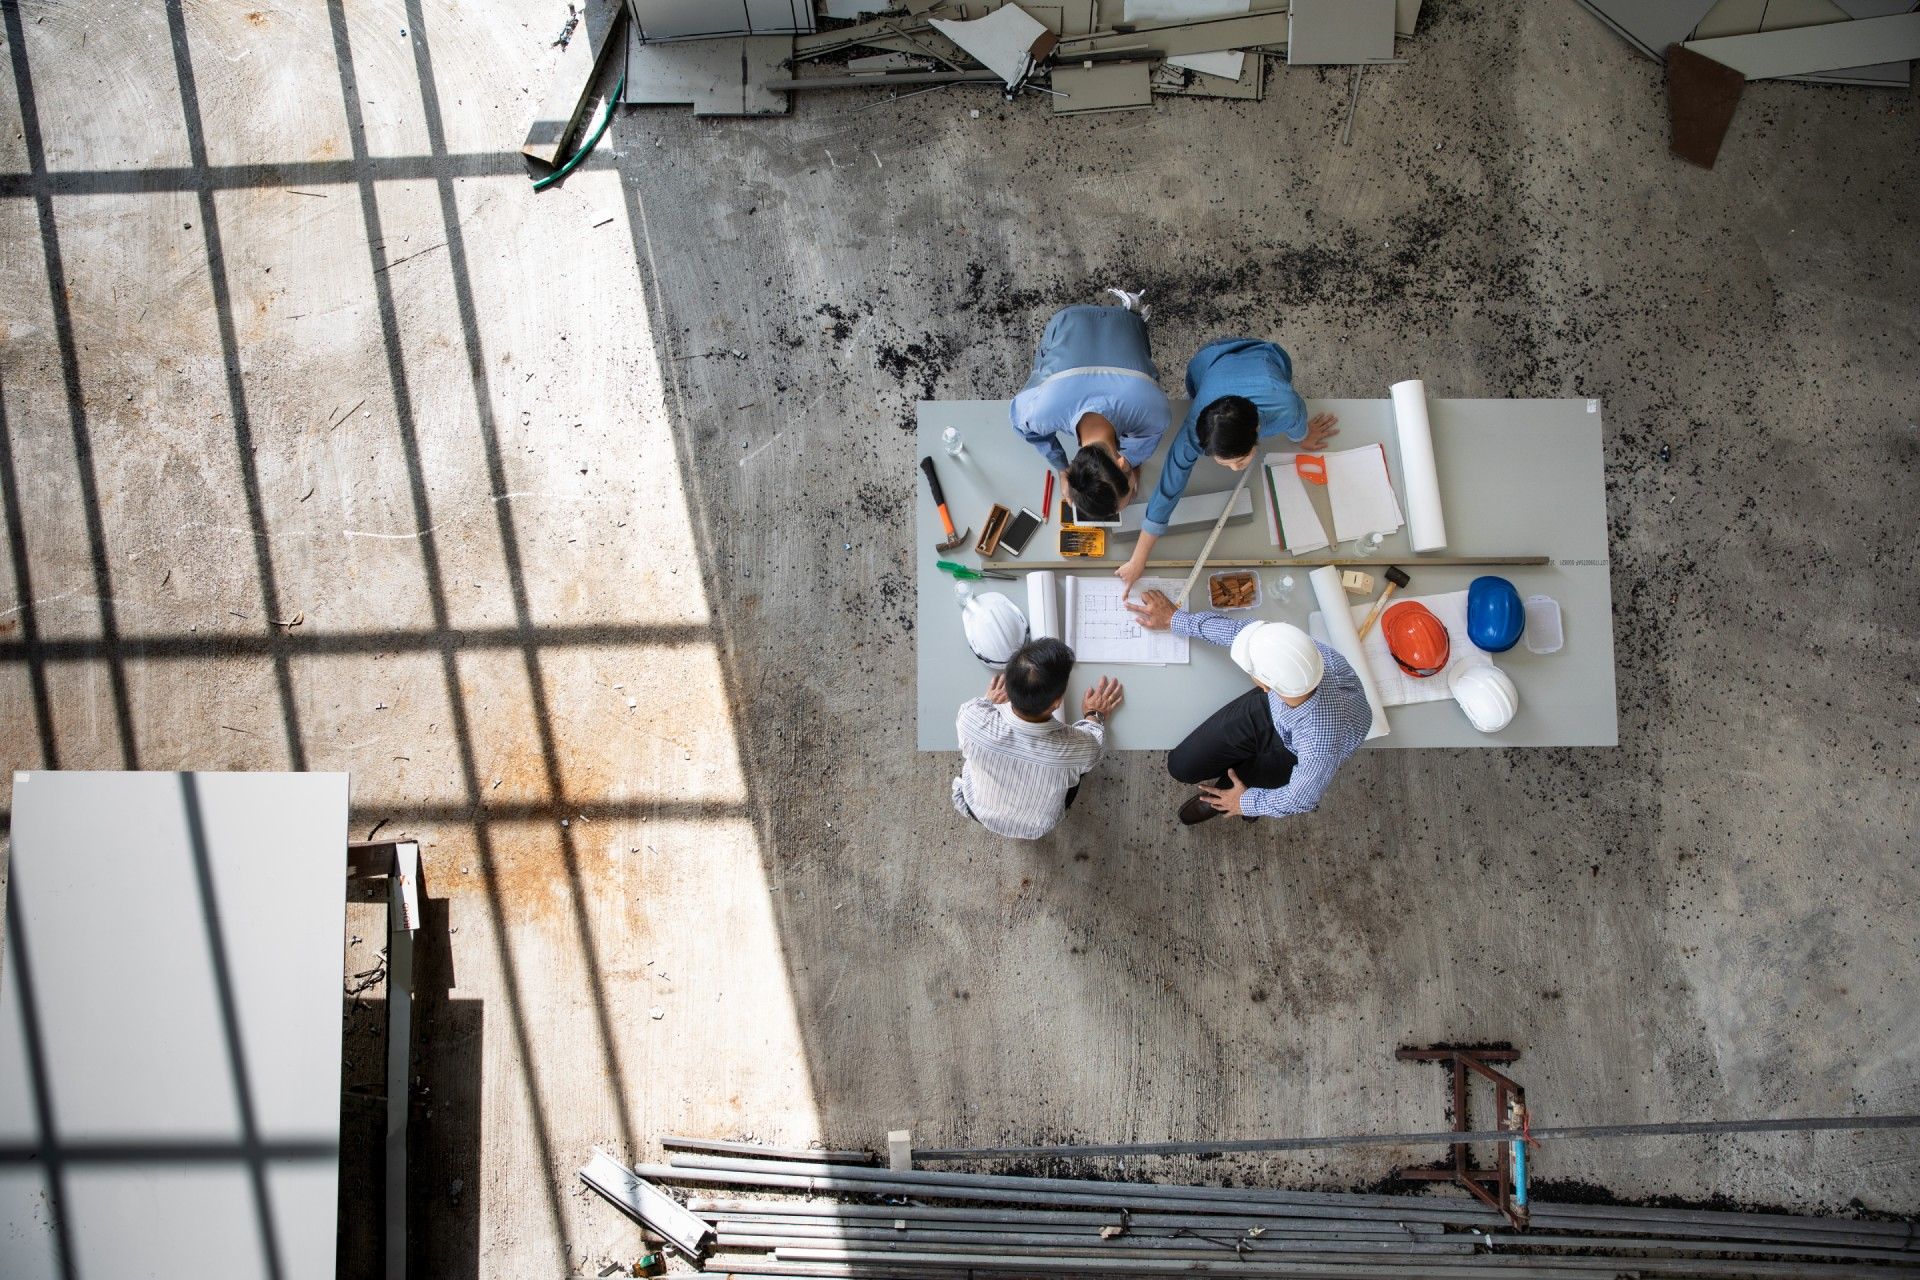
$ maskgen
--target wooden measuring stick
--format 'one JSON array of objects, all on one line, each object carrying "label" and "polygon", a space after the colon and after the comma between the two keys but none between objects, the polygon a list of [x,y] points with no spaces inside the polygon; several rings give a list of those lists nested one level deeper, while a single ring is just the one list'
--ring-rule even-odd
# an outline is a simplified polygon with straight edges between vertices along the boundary
[{"label": "wooden measuring stick", "polygon": [[1258,463],[1257,459],[1241,471],[1239,481],[1225,503],[1182,588],[1177,603],[1178,607],[1185,608],[1192,588],[1205,567],[1207,559],[1228,520],[1232,515],[1237,498],[1244,489],[1251,474]]}]

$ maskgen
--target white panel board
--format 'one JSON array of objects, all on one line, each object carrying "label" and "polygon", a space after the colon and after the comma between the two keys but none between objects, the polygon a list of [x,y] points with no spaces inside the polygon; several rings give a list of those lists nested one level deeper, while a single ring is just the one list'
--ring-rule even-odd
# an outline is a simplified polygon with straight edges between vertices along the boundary
[{"label": "white panel board", "polygon": [[36,1189],[15,1176],[0,1181],[0,1276],[35,1276],[52,1234],[56,1198],[81,1277],[139,1275],[157,1280],[247,1280],[275,1272],[292,1280],[331,1280],[335,1253],[348,782],[345,774],[32,773],[15,774],[6,953],[0,965],[0,1139],[15,1160],[27,1151],[59,1153],[60,1185]]}]

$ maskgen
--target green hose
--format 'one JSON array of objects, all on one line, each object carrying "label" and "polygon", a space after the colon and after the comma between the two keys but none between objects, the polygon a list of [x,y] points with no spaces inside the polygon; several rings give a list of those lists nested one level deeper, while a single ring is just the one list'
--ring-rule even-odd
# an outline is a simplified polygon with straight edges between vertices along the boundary
[{"label": "green hose", "polygon": [[606,114],[598,127],[573,156],[550,174],[533,182],[533,190],[538,192],[567,176],[592,150],[610,125],[615,110],[623,95],[626,76],[624,71],[608,104]]}]

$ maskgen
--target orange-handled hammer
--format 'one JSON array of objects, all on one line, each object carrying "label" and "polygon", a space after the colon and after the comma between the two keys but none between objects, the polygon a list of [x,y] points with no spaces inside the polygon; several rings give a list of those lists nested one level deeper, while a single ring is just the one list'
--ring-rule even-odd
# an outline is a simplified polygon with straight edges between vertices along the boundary
[{"label": "orange-handled hammer", "polygon": [[961,545],[970,533],[970,528],[957,533],[946,502],[941,484],[935,470],[932,458],[924,455],[920,462],[920,468],[925,474],[942,523],[948,538],[936,544],[936,549],[941,552],[949,551]]}]

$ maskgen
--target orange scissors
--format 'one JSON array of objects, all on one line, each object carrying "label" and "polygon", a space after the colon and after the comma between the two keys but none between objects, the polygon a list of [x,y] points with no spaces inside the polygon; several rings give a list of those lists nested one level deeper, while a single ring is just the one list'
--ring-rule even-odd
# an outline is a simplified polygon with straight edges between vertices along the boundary
[{"label": "orange scissors", "polygon": [[1298,476],[1305,482],[1324,487],[1328,482],[1324,456],[1311,454],[1297,454],[1295,462],[1295,469]]}]

